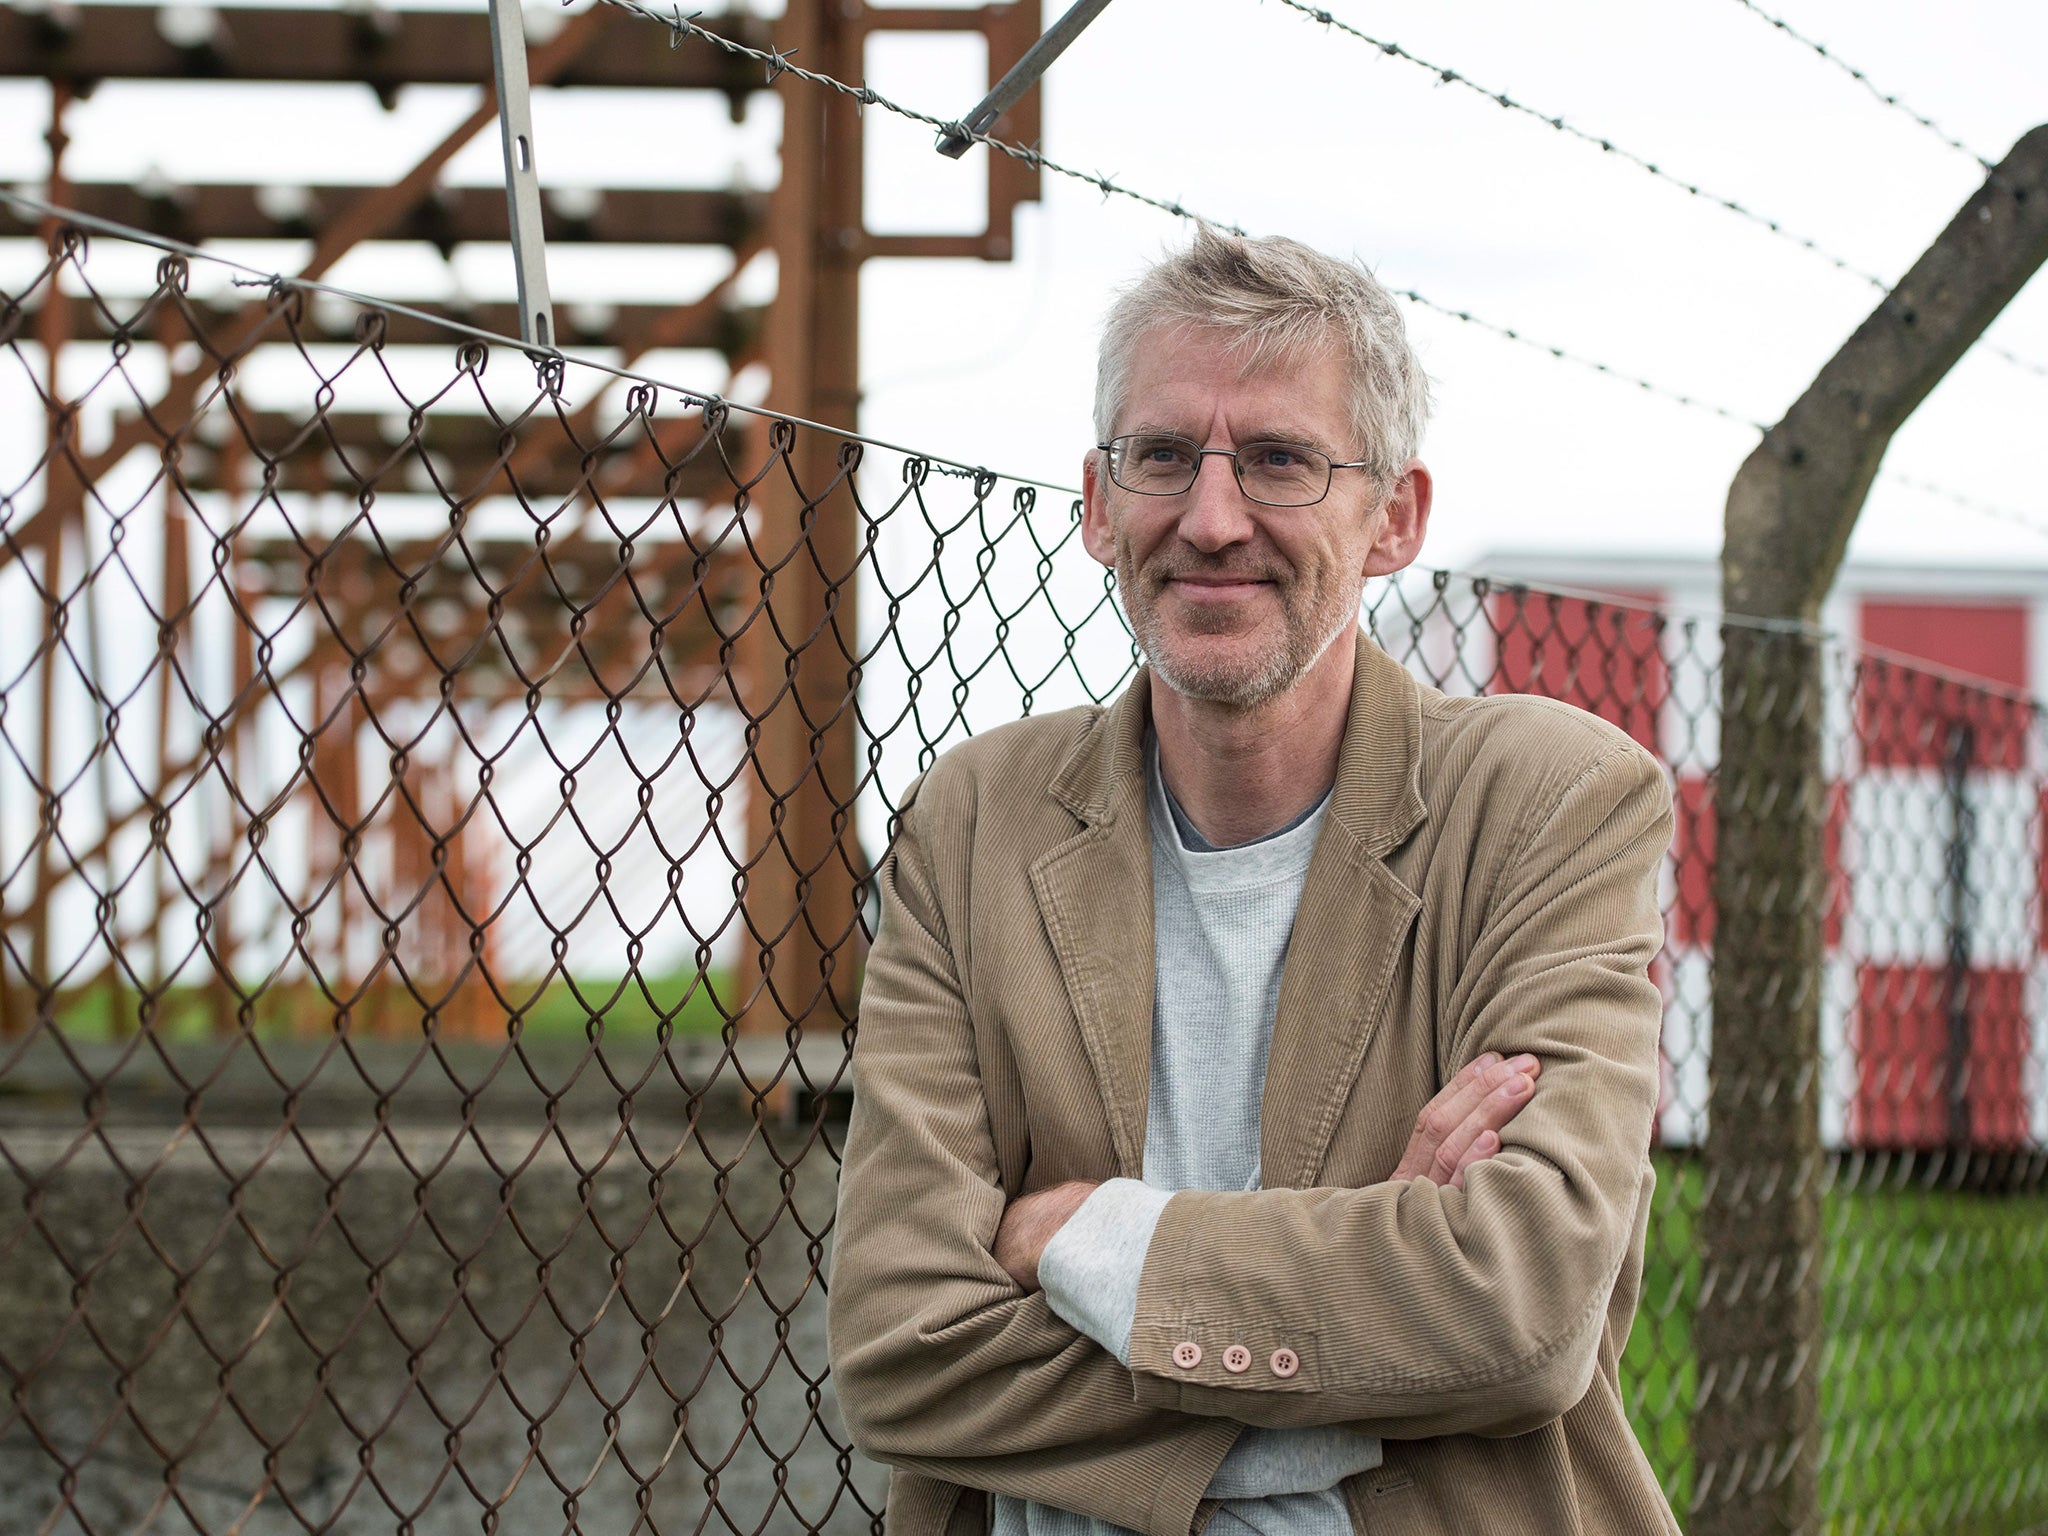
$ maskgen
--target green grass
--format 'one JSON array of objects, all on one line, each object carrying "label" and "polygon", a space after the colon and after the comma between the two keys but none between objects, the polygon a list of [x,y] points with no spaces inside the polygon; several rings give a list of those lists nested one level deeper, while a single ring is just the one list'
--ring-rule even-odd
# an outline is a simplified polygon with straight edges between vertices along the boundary
[{"label": "green grass", "polygon": [[[1876,1532],[2011,1533],[2048,1521],[2048,1197],[1902,1188],[1850,1188],[1840,1183],[1826,1197],[1823,1305],[1827,1339],[1820,1381],[1824,1434],[1820,1493],[1829,1531],[1844,1536]],[[1690,1500],[1692,1473],[1687,1420],[1697,1381],[1690,1326],[1699,1283],[1692,1218],[1699,1206],[1700,1170],[1695,1162],[1661,1158],[1638,1316],[1621,1366],[1624,1395],[1646,1453],[1682,1516]]]},{"label": "green grass", "polygon": [[[665,1018],[677,1035],[716,1035],[727,1020],[717,1003],[734,1006],[734,991],[729,974],[686,972],[656,977],[600,977],[512,987],[503,1001],[473,982],[440,1002],[435,1019],[444,1032],[472,1039],[503,1039],[517,1011],[522,1036],[538,1040],[585,1038],[595,1026],[612,1038],[651,1039]],[[173,985],[148,1002],[138,990],[105,983],[58,994],[51,1011],[68,1038],[106,1041],[135,1033],[145,1020],[161,1039],[192,1042],[238,1031],[245,1012],[254,1034],[264,1039],[323,1036],[335,1026],[336,1003],[306,982],[274,984],[247,1000],[224,987]],[[427,1007],[399,986],[378,987],[350,1005],[350,1027],[367,1034],[417,1037],[427,1024]],[[27,1001],[18,990],[13,1001],[19,1006]]]}]

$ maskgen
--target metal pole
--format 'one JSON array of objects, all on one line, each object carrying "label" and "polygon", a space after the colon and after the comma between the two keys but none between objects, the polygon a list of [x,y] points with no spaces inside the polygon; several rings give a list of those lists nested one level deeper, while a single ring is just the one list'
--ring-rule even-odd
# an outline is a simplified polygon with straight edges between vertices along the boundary
[{"label": "metal pole", "polygon": [[1947,1126],[1949,1146],[1959,1155],[1958,1169],[1974,1142],[1970,1098],[1971,1026],[1972,897],[1970,884],[1974,818],[1969,799],[1969,773],[1975,756],[1974,729],[1966,720],[1950,724],[1943,775],[1948,814],[1948,834],[1944,857],[1947,962],[1943,988],[1943,1010],[1947,1028]]},{"label": "metal pole", "polygon": [[979,134],[983,134],[1038,81],[1048,67],[1106,7],[1110,0],[1079,0],[1037,40],[997,84],[953,129],[941,135],[937,145],[938,151],[949,158],[960,159]]},{"label": "metal pole", "polygon": [[2048,124],[2027,133],[1744,463],[1729,491],[1722,562],[1724,612],[1784,622],[1781,628],[1731,624],[1723,628],[1723,708],[1716,830],[1712,1061],[1700,1215],[1701,1289],[1693,1330],[1700,1394],[1692,1425],[1694,1484],[1690,1536],[1812,1536],[1825,1528],[1818,1475],[1824,1435],[1817,1377],[1825,1350],[1821,1311],[1823,1150],[1819,1131],[1820,1017],[1827,885],[1821,646],[1810,635],[1891,436],[2048,257]]},{"label": "metal pole", "polygon": [[516,273],[521,339],[530,345],[552,350],[555,344],[546,267],[542,213],[535,160],[523,15],[517,0],[490,0],[492,55],[504,159],[511,241]]}]

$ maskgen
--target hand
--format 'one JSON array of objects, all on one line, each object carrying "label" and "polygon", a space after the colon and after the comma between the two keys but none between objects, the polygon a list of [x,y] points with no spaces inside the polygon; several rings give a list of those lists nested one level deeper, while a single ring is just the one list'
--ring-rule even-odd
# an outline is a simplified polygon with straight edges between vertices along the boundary
[{"label": "hand", "polygon": [[1530,1102],[1541,1067],[1535,1056],[1523,1054],[1506,1061],[1491,1051],[1465,1066],[1429,1103],[1418,1116],[1404,1156],[1390,1179],[1396,1181],[1418,1179],[1462,1189],[1465,1172],[1471,1165],[1495,1155],[1501,1148],[1500,1131]]},{"label": "hand", "polygon": [[1088,1181],[1072,1181],[1022,1196],[1007,1207],[998,1228],[992,1253],[1016,1284],[1028,1291],[1039,1289],[1038,1268],[1042,1253],[1054,1236],[1098,1185]]}]

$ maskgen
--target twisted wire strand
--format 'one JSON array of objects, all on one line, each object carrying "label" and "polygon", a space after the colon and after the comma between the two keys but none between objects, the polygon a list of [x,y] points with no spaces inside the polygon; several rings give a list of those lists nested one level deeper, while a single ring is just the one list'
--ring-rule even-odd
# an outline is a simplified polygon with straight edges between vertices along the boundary
[{"label": "twisted wire strand", "polygon": [[[1394,41],[1377,37],[1336,17],[1330,10],[1298,0],[1278,0],[1279,4],[1308,19],[1436,76],[1440,83],[1458,86],[1488,101],[1641,170],[1657,180],[1707,204],[1722,209],[1815,256],[1888,296],[1896,286],[1867,268],[1821,245],[1818,241],[1737,200],[1665,170],[1659,164],[1563,117],[1529,106],[1507,93],[1481,84],[1457,70],[1428,61]],[[1997,344],[1979,343],[1992,355],[2036,376],[2048,379],[2048,365],[2025,357]],[[1995,171],[1995,164],[1944,134],[1944,140],[1976,159],[1986,171]],[[1757,10],[1750,0],[1737,1]]]},{"label": "twisted wire strand", "polygon": [[1440,303],[1410,288],[1391,288],[1387,291],[1408,302],[1547,356],[1636,387],[1640,392],[1762,432],[1769,431],[1769,424],[1737,410],[1681,391],[1618,367],[1528,335],[1519,330]]},{"label": "twisted wire strand", "polygon": [[[670,30],[672,47],[686,37],[700,37],[729,53],[763,63],[771,81],[783,73],[944,132],[959,131],[997,151],[1081,181],[1109,195],[1121,196],[1182,219],[1244,236],[1248,232],[1239,225],[1204,215],[1179,203],[1122,186],[1107,175],[1075,171],[1048,160],[1036,150],[970,131],[958,124],[893,101],[869,89],[794,65],[786,54],[752,47],[698,25],[694,16],[675,12],[666,16],[634,0],[600,1]],[[1658,383],[1431,298],[1412,288],[1390,288],[1390,292],[1413,304],[1552,357],[1634,386],[1643,392],[1763,431],[1768,426],[1745,414]]]},{"label": "twisted wire strand", "polygon": [[1823,43],[1797,30],[1786,21],[1751,0],[1734,0],[1737,4],[1854,80],[1884,105],[1904,115],[1952,149],[1969,157],[1987,172],[1995,170],[1995,162],[1892,93],[1885,91],[1872,81],[1865,71],[1842,58]]},{"label": "twisted wire strand", "polygon": [[873,106],[928,127],[942,135],[957,134],[1021,162],[1095,188],[1104,198],[1121,197],[1183,219],[1198,221],[1239,236],[1247,234],[1240,226],[1202,215],[1176,199],[1163,198],[1123,186],[1104,173],[1084,171],[1051,159],[1034,147],[1013,143],[895,101],[865,85],[858,85],[791,63],[791,54],[756,48],[699,25],[695,17],[703,13],[683,14],[678,6],[666,15],[634,0],[599,0],[604,4],[668,29],[672,49],[687,37],[698,37],[729,54],[763,64],[770,84],[785,73],[868,106]]},{"label": "twisted wire strand", "polygon": [[1906,473],[1885,470],[1878,477],[1901,487],[1934,497],[1983,517],[2007,523],[2048,539],[2048,523],[2037,519],[2024,512],[1963,493],[1935,482]]}]

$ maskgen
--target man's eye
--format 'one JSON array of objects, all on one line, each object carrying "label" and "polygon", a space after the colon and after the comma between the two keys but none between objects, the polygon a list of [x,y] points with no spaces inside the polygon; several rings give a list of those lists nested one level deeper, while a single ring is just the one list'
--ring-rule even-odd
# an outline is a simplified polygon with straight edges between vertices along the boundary
[{"label": "man's eye", "polygon": [[1132,459],[1136,462],[1155,467],[1175,467],[1189,462],[1191,455],[1186,445],[1171,439],[1145,439],[1133,444]]},{"label": "man's eye", "polygon": [[1289,471],[1301,468],[1305,462],[1305,455],[1298,449],[1283,444],[1259,444],[1242,451],[1242,455],[1247,461],[1247,468],[1269,471]]}]

